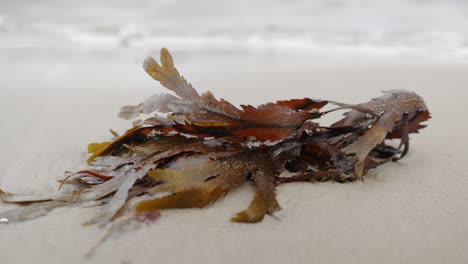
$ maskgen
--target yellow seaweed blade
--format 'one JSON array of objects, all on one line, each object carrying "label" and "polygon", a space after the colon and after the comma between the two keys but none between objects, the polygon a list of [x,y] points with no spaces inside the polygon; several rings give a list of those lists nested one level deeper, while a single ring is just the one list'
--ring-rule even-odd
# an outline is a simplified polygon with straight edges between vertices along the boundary
[{"label": "yellow seaweed blade", "polygon": [[173,59],[170,53],[169,52],[166,48],[162,48],[160,52],[160,56],[162,67],[167,68],[174,68],[174,64]]},{"label": "yellow seaweed blade", "polygon": [[228,123],[222,122],[214,122],[216,121],[210,122],[204,122],[188,120],[190,123],[191,124],[200,127],[224,127],[229,125]]},{"label": "yellow seaweed blade", "polygon": [[169,196],[164,197],[140,202],[140,203],[136,205],[135,209],[137,213],[144,213],[151,212],[164,209],[177,208],[202,208],[215,201],[225,193],[221,189],[207,190],[203,188],[191,188],[184,191],[179,192]]},{"label": "yellow seaweed blade", "polygon": [[112,143],[109,141],[105,142],[97,143],[90,143],[88,146],[88,153],[95,153],[101,151],[109,146]]},{"label": "yellow seaweed blade", "polygon": [[116,138],[118,138],[120,136],[117,132],[112,129],[109,129],[110,133]]},{"label": "yellow seaweed blade", "polygon": [[202,183],[212,176],[216,176],[221,172],[217,171],[218,162],[209,162],[205,164],[196,165],[184,168],[178,169],[155,169],[148,172],[148,176],[154,179],[162,181],[169,182],[176,185],[187,186],[198,184]]},{"label": "yellow seaweed blade", "polygon": [[216,176],[218,172],[216,170],[217,167],[215,162],[211,162],[206,164],[191,166],[186,168],[180,169],[156,169],[148,171],[148,176],[156,180],[164,182],[164,183],[156,187],[155,190],[161,190],[168,191],[173,193],[177,193],[183,191],[193,188],[201,188],[205,191],[208,187],[206,184],[206,180],[213,176]]},{"label": "yellow seaweed blade", "polygon": [[276,211],[280,210],[280,207],[276,199],[275,191],[274,180],[273,176],[258,176],[260,177],[255,177],[254,181],[257,189],[255,196],[251,203],[247,209],[239,213],[231,219],[231,222],[256,223],[262,221],[265,215],[274,213]]},{"label": "yellow seaweed blade", "polygon": [[105,154],[111,151],[115,146],[119,144],[140,129],[142,127],[136,126],[126,131],[126,133],[118,138],[111,142],[93,143],[89,144],[88,147],[88,152],[93,154],[87,159],[88,163],[92,162],[95,158]]},{"label": "yellow seaweed blade", "polygon": [[148,176],[154,179],[163,181],[167,181],[172,179],[177,172],[176,170],[170,169],[155,169],[148,171]]},{"label": "yellow seaweed blade", "polygon": [[89,163],[102,154],[112,143],[113,142],[103,142],[99,143],[90,143],[88,146],[88,153],[89,153],[93,154],[87,159],[88,164]]},{"label": "yellow seaweed blade", "polygon": [[279,205],[275,199],[269,199],[262,194],[257,192],[253,200],[247,209],[238,213],[237,213],[235,217],[231,218],[231,222],[250,223],[256,223],[262,221],[266,214],[270,214],[280,209]]}]

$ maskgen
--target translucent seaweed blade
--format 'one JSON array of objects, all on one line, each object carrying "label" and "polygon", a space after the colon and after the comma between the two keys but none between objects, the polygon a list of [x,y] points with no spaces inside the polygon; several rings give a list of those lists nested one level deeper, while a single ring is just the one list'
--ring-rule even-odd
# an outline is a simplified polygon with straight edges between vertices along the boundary
[{"label": "translucent seaweed blade", "polygon": [[55,198],[55,194],[34,195],[20,194],[9,194],[4,192],[0,190],[0,200],[4,202],[12,203],[33,202],[41,202],[53,200]]},{"label": "translucent seaweed blade", "polygon": [[14,209],[1,213],[0,214],[0,223],[7,224],[15,223],[38,218],[46,215],[53,210],[59,207],[68,206],[71,204],[58,201],[51,201],[49,202],[44,202],[28,205],[24,207]]},{"label": "translucent seaweed blade", "polygon": [[110,222],[120,208],[122,208],[127,200],[128,195],[130,189],[138,179],[140,179],[146,175],[146,172],[133,173],[135,174],[126,175],[122,183],[119,187],[117,191],[109,202],[103,208],[99,210],[101,213],[93,219],[85,223],[88,224],[93,224],[98,223],[101,225],[105,225]]},{"label": "translucent seaweed blade", "polygon": [[137,105],[133,106],[126,106],[122,107],[118,115],[120,117],[124,119],[131,119],[136,117],[142,114],[148,114],[157,111],[164,113],[172,112],[168,105],[171,104],[175,104],[182,103],[182,100],[172,95],[168,94],[158,94],[160,95],[155,95],[147,99],[143,102]]}]

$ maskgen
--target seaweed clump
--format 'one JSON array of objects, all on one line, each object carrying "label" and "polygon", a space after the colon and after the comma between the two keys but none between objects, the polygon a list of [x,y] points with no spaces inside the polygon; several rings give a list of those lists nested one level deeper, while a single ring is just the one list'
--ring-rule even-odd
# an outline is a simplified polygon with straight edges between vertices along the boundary
[{"label": "seaweed clump", "polygon": [[[386,92],[380,97],[361,104],[347,104],[307,98],[279,101],[258,106],[242,105],[238,108],[225,100],[216,98],[209,92],[201,95],[180,75],[169,52],[161,49],[161,65],[152,58],[145,59],[144,68],[149,75],[175,94],[155,95],[137,105],[123,107],[118,115],[123,119],[136,119],[142,114],[154,114],[149,119],[134,121],[134,126],[122,135],[109,142],[91,143],[88,148],[90,155],[86,169],[64,175],[58,193],[39,197],[15,195],[0,191],[0,197],[4,202],[17,203],[32,203],[27,206],[0,214],[0,221],[4,223],[22,221],[40,216],[58,207],[74,205],[92,204],[101,207],[96,216],[86,223],[105,225],[124,215],[133,215],[138,222],[151,222],[158,218],[158,212],[163,209],[174,208],[202,208],[224,196],[231,190],[248,181],[253,182],[256,188],[255,196],[247,208],[233,216],[231,221],[252,223],[261,221],[265,215],[271,215],[280,209],[275,190],[278,185],[296,181],[319,182],[326,181],[349,182],[361,179],[369,170],[389,161],[401,159],[407,154],[409,147],[409,133],[416,133],[426,125],[420,124],[431,117],[422,97],[408,91],[396,90]],[[318,120],[329,113],[341,109],[348,109],[342,119],[327,127],[319,125]],[[392,139],[399,139],[401,143],[397,148],[387,143]],[[327,104],[336,106],[328,111],[321,110]]]}]

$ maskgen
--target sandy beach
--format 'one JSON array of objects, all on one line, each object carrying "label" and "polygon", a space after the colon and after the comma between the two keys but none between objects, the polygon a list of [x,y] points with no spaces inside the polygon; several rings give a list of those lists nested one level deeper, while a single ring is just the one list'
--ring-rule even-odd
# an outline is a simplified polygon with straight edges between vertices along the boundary
[{"label": "sandy beach", "polygon": [[[468,259],[468,167],[465,150],[468,145],[467,107],[468,67],[402,63],[321,65],[317,63],[294,65],[251,63],[247,65],[226,63],[223,67],[205,62],[183,64],[178,68],[201,91],[211,90],[214,94],[238,104],[243,103],[258,104],[279,99],[306,97],[328,99],[350,103],[362,102],[380,95],[381,90],[400,89],[414,90],[425,98],[433,117],[421,134],[411,135],[411,151],[401,162],[388,164],[371,171],[364,181],[346,184],[330,183],[298,183],[279,186],[278,199],[282,208],[276,218],[268,217],[260,224],[233,224],[228,220],[253,198],[253,186],[245,184],[206,209],[166,210],[158,222],[107,241],[90,260],[83,257],[105,233],[105,229],[80,225],[90,218],[95,208],[59,208],[47,216],[31,221],[15,224],[0,225],[0,254],[3,263],[268,263],[466,263]],[[87,143],[109,139],[108,128],[122,132],[131,124],[116,117],[119,106],[136,103],[163,89],[148,77],[137,63],[119,64],[27,64],[1,64],[0,95],[3,118],[0,141],[0,188],[13,193],[54,193],[58,187],[56,179],[83,162]],[[0,203],[0,212],[16,206]]]}]

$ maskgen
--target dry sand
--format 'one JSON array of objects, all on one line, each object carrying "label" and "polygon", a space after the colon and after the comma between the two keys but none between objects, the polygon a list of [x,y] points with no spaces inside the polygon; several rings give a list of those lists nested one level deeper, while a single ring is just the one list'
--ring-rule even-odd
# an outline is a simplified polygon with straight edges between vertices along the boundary
[{"label": "dry sand", "polygon": [[[238,103],[257,104],[277,99],[300,97],[327,98],[350,103],[364,101],[379,95],[381,90],[398,89],[411,89],[422,95],[426,100],[433,116],[427,129],[412,137],[410,154],[400,162],[385,165],[369,173],[364,182],[346,184],[328,183],[313,184],[301,183],[279,186],[278,199],[283,209],[277,215],[279,220],[269,217],[259,224],[235,224],[228,221],[233,214],[247,206],[253,195],[253,188],[247,183],[207,209],[165,210],[159,222],[105,243],[92,259],[85,259],[84,255],[105,233],[97,227],[84,227],[80,224],[90,218],[94,209],[63,208],[35,221],[0,226],[0,263],[285,263],[468,263],[468,167],[466,151],[468,144],[467,106],[468,68],[443,66],[315,66],[286,67],[258,66],[204,69],[186,64],[181,70],[196,87],[212,90],[216,95]],[[0,187],[16,193],[44,193],[56,190],[56,178],[83,161],[86,143],[107,139],[109,127],[121,131],[131,124],[115,117],[120,105],[133,104],[163,89],[146,75],[138,65],[38,65],[31,67],[3,64],[0,90],[2,121],[0,144]],[[0,212],[15,206],[0,203]]]}]

